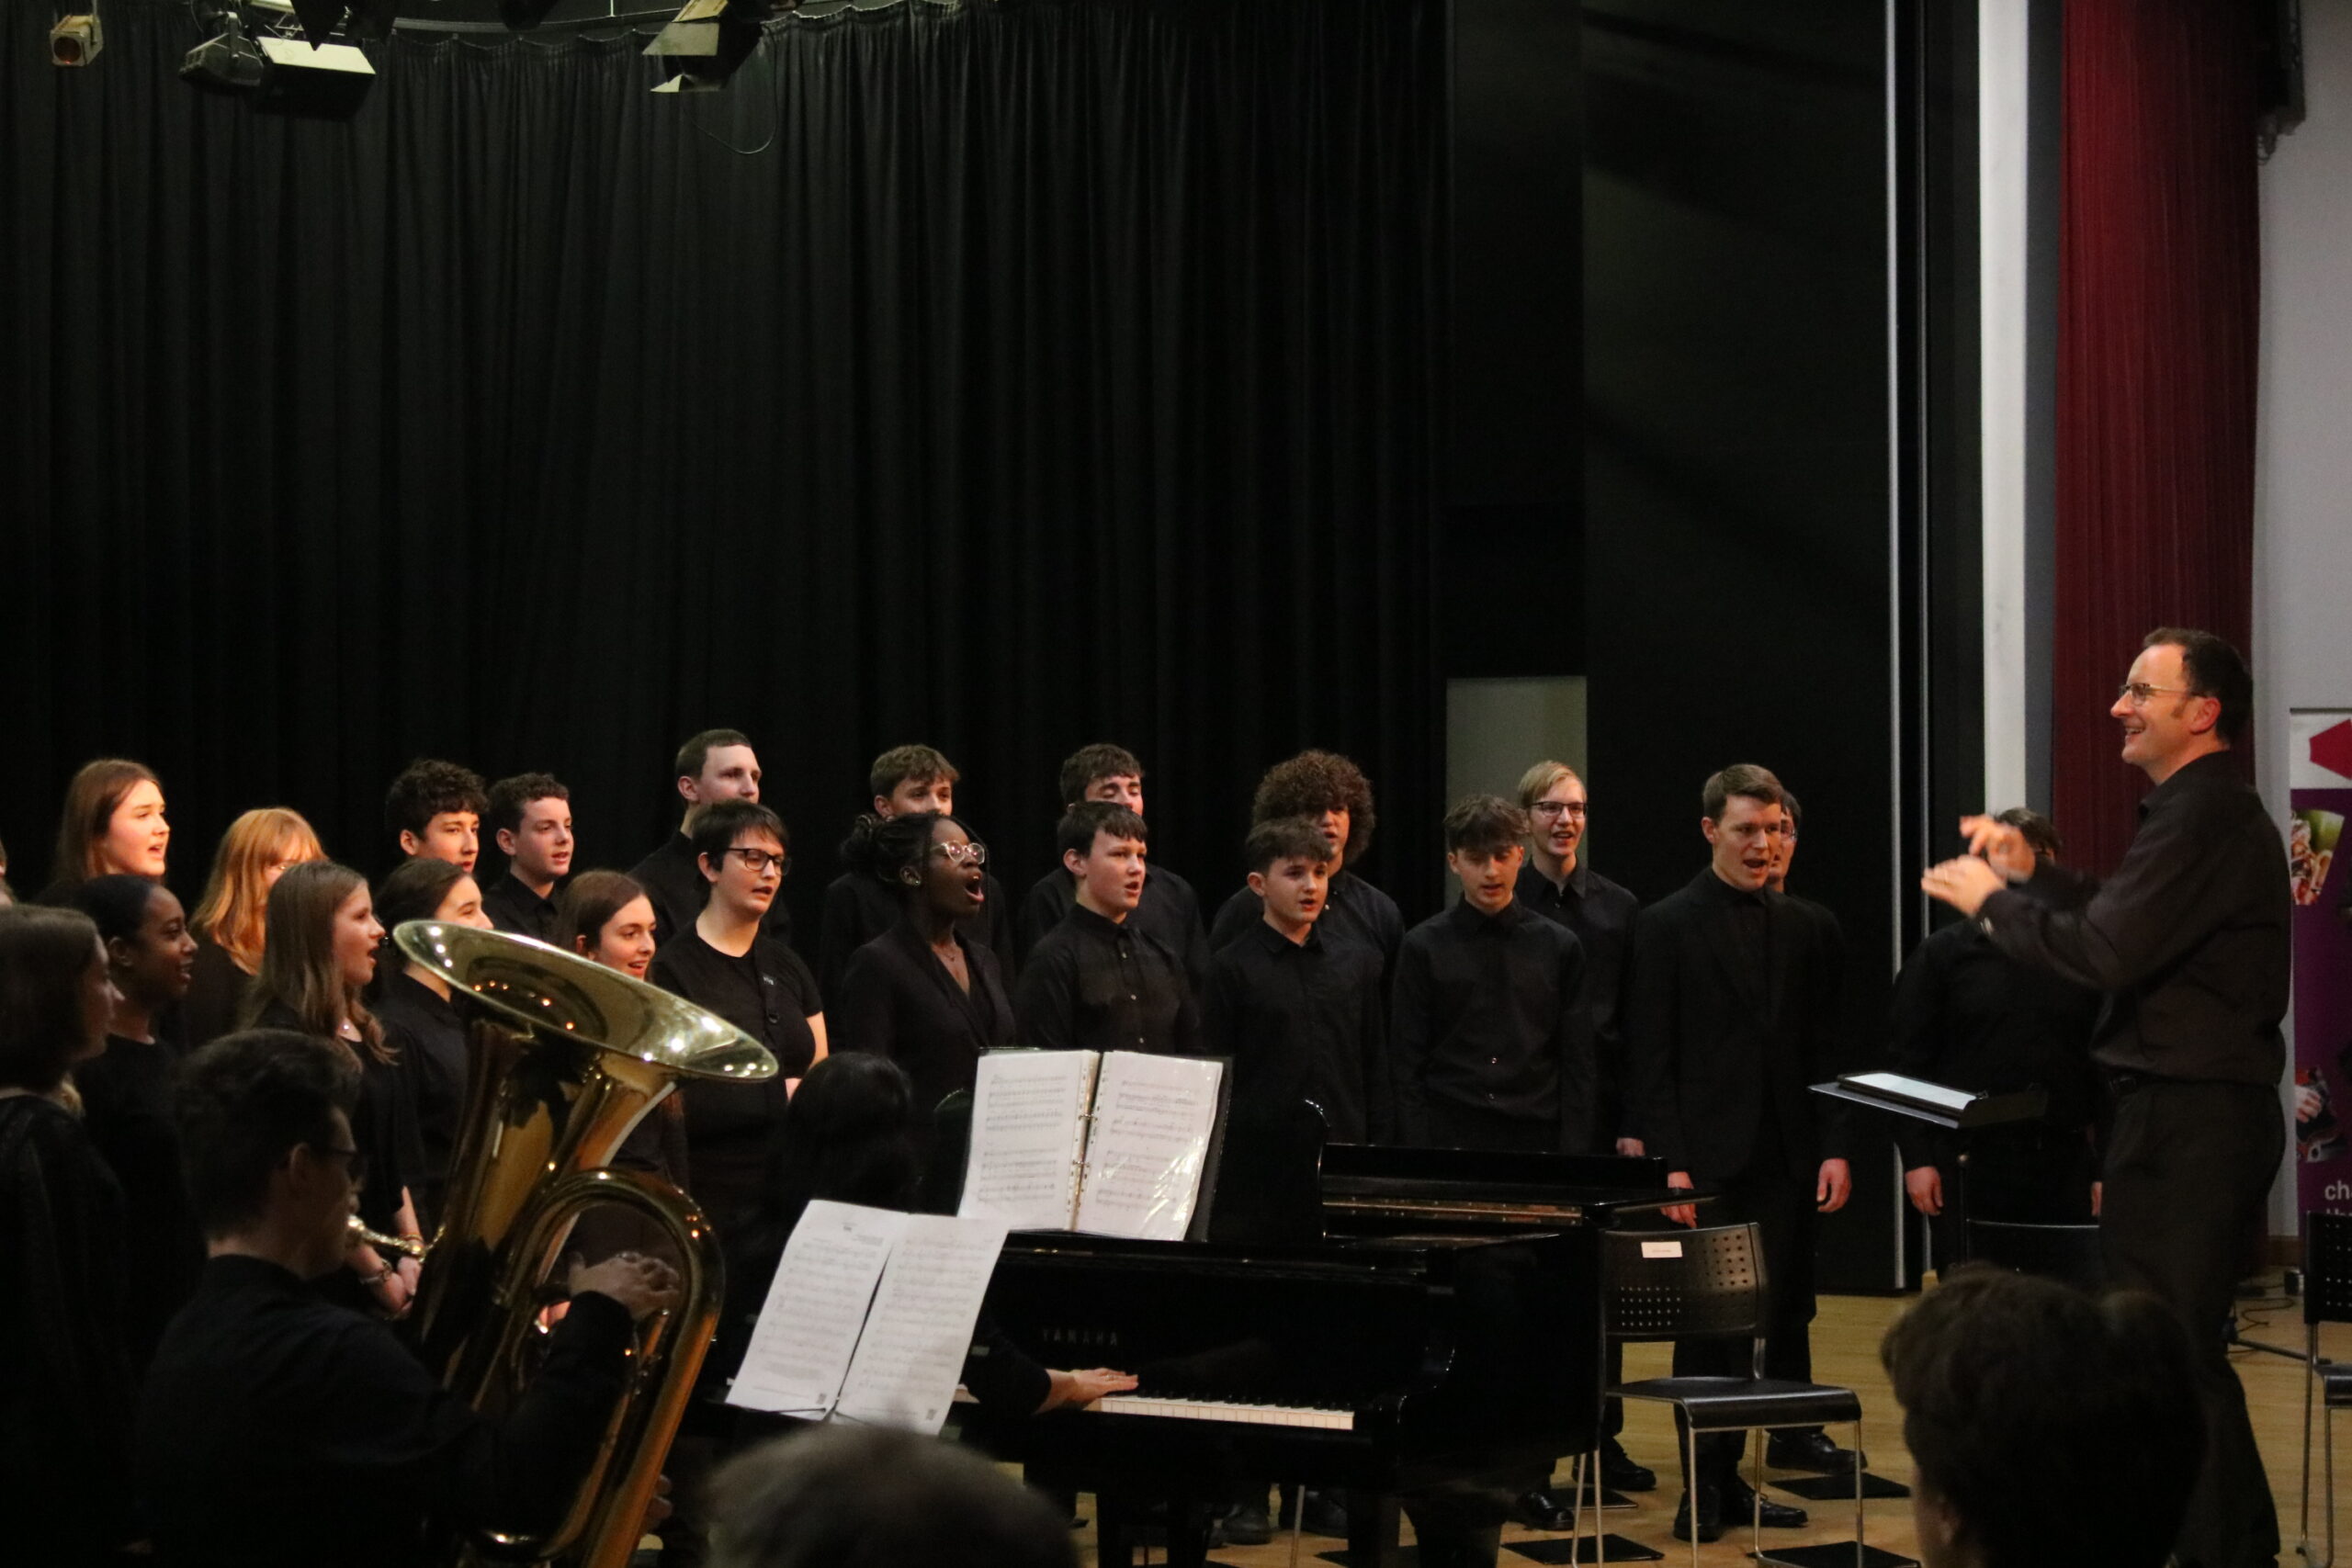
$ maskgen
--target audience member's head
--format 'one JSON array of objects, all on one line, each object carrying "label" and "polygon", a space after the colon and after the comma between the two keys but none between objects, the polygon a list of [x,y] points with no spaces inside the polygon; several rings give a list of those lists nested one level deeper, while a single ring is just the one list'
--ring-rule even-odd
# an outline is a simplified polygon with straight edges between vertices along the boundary
[{"label": "audience member's head", "polygon": [[655,953],[655,910],[642,886],[627,874],[607,870],[590,870],[574,878],[557,900],[556,916],[548,939],[551,944],[643,980]]},{"label": "audience member's head", "polygon": [[94,921],[107,955],[111,982],[136,1019],[145,1024],[154,1013],[187,996],[196,948],[178,898],[162,884],[144,877],[117,874],[93,878],[76,887],[72,903]]},{"label": "audience member's head", "polygon": [[192,921],[198,936],[220,947],[246,974],[257,973],[265,943],[266,897],[281,874],[292,865],[325,858],[323,849],[307,819],[288,807],[265,807],[245,811],[232,821],[217,848],[209,876]]},{"label": "audience member's head", "polygon": [[938,750],[926,745],[905,745],[888,750],[876,759],[868,773],[874,813],[884,818],[910,812],[930,811],[952,814],[954,787],[961,774]]},{"label": "audience member's head", "polygon": [[916,1108],[910,1077],[894,1061],[868,1051],[846,1051],[829,1055],[812,1066],[788,1101],[771,1172],[769,1212],[783,1230],[789,1233],[810,1201],[824,1200],[891,1209],[907,1209],[914,1203],[922,1171],[916,1121],[933,1108]]},{"label": "audience member's head", "polygon": [[1252,821],[1303,816],[1317,818],[1342,865],[1354,864],[1369,850],[1376,819],[1372,788],[1363,772],[1351,760],[1332,751],[1310,750],[1274,765],[1261,777],[1253,797]]},{"label": "audience member's head", "polygon": [[225,1036],[191,1054],[183,1067],[175,1099],[184,1165],[195,1214],[205,1235],[219,1240],[271,1224],[287,1225],[309,1244],[306,1278],[330,1273],[343,1262],[350,1194],[362,1178],[349,1120],[359,1092],[357,1066],[321,1039],[283,1030],[253,1030]]},{"label": "audience member's head", "polygon": [[749,737],[732,728],[713,728],[700,732],[684,742],[674,756],[673,773],[678,793],[686,804],[689,817],[698,807],[726,799],[759,800],[763,772]]},{"label": "audience member's head", "polygon": [[2159,1568],[2170,1555],[2203,1454],[2204,1431],[2186,1333],[2169,1311],[2146,1294],[2117,1293],[2097,1301],[2068,1285],[1977,1265],[1958,1269],[1888,1329],[1880,1353],[1905,1416],[1905,1438],[1917,1467],[1915,1512],[1927,1568],[2036,1568],[2048,1563],[2096,1562],[2120,1568]]},{"label": "audience member's head", "polygon": [[365,988],[374,975],[385,930],[375,918],[371,890],[356,871],[323,859],[291,867],[281,876],[268,896],[265,959],[246,1001],[245,1023],[249,1026],[275,1004],[285,1007],[311,1032],[350,1049],[346,1031],[379,1060],[392,1060],[378,1023],[362,1000]]},{"label": "audience member's head", "polygon": [[514,876],[541,895],[570,872],[575,840],[568,787],[548,773],[528,773],[499,780],[489,791],[485,820],[501,852],[508,857]]},{"label": "audience member's head", "polygon": [[67,884],[109,874],[135,874],[159,880],[165,873],[170,829],[158,775],[141,762],[120,759],[98,759],[85,764],[68,784],[51,872],[52,881]]},{"label": "audience member's head", "polygon": [[1144,814],[1143,767],[1132,752],[1111,743],[1094,743],[1081,748],[1063,761],[1059,774],[1060,800],[1065,807],[1085,800],[1100,800],[1125,806],[1138,815]]},{"label": "audience member's head", "polygon": [[934,1438],[880,1429],[827,1426],[776,1440],[742,1455],[720,1470],[711,1483],[713,1568],[900,1568],[925,1562],[955,1562],[961,1568],[1075,1568],[1068,1524],[1054,1508],[978,1456]]},{"label": "audience member's head", "polygon": [[386,827],[396,835],[403,854],[444,859],[471,873],[479,856],[481,818],[488,804],[481,775],[454,762],[421,758],[409,764],[392,782],[386,798]]},{"label": "audience member's head", "polygon": [[58,1089],[74,1062],[103,1050],[115,999],[107,956],[93,920],[81,911],[33,906],[0,908],[0,1088],[50,1095]]}]

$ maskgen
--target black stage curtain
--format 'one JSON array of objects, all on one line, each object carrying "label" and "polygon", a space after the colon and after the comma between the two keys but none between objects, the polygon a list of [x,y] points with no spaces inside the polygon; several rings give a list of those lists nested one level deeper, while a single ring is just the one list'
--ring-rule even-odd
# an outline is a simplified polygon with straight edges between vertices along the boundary
[{"label": "black stage curtain", "polygon": [[288,121],[191,90],[174,73],[201,32],[186,11],[109,1],[103,55],[83,71],[46,63],[47,7],[8,6],[0,137],[0,389],[8,700],[0,818],[20,889],[38,884],[64,780],[90,755],[135,755],[164,775],[177,830],[172,880],[191,897],[229,816],[270,802],[310,814],[334,854],[373,871],[390,858],[381,791],[413,754],[559,773],[573,786],[583,865],[628,865],[675,821],[668,757],[684,734],[718,723],[752,731],[800,859],[788,893],[807,922],[875,752],[916,739],[940,745],[967,775],[960,795],[1015,891],[1049,863],[1057,761],[1080,742],[1115,739],[1144,756],[1159,853],[1216,897],[1236,882],[1250,787],[1261,767],[1307,743],[1347,750],[1374,775],[1387,843],[1366,869],[1417,911],[1434,896],[1440,748],[1428,587],[1443,94],[1439,0],[1036,0],[777,24],[723,96],[655,98],[641,33],[545,38],[403,30],[373,51],[381,79],[349,124]]}]

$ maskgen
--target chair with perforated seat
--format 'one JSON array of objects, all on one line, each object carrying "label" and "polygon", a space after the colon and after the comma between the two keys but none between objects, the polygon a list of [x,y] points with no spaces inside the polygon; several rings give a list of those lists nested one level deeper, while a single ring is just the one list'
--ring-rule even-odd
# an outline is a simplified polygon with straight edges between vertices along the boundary
[{"label": "chair with perforated seat", "polygon": [[[1767,1430],[1851,1423],[1858,1461],[1861,1449],[1861,1401],[1849,1388],[1764,1377],[1762,1370],[1767,1279],[1758,1230],[1753,1224],[1690,1230],[1603,1233],[1603,1319],[1605,1338],[1614,1343],[1746,1337],[1752,1342],[1751,1376],[1668,1376],[1618,1383],[1604,1390],[1604,1397],[1672,1404],[1683,1416],[1686,1480],[1696,1492],[1696,1438],[1704,1432],[1754,1431],[1751,1450],[1758,1506],[1751,1520],[1755,1556],[1767,1561],[1761,1538],[1762,1433]],[[1579,1517],[1600,1517],[1598,1451],[1579,1467]],[[1855,1562],[1863,1562],[1863,1470],[1855,1465]],[[1694,1568],[1700,1560],[1694,1494],[1691,1549]],[[1593,1483],[1591,1513],[1584,1514],[1583,1477]],[[1595,1562],[1604,1562],[1598,1530]]]},{"label": "chair with perforated seat", "polygon": [[2312,1561],[2310,1522],[2312,1494],[2312,1416],[2315,1406],[2320,1409],[2326,1496],[2326,1557],[2313,1561],[2313,1568],[2332,1568],[2335,1555],[2335,1521],[2333,1447],[2333,1412],[2352,1407],[2352,1363],[2325,1360],[2321,1355],[2320,1325],[2352,1322],[2352,1216],[2314,1212],[2304,1215],[2304,1318],[2307,1327],[2307,1371],[2302,1456],[2302,1497],[2298,1551],[2308,1561]]}]

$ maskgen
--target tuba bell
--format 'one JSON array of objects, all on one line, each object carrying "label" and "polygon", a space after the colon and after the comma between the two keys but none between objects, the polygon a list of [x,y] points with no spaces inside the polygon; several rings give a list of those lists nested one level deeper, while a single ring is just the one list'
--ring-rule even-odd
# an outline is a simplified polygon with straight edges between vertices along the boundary
[{"label": "tuba bell", "polygon": [[469,1090],[438,1229],[428,1247],[413,1317],[423,1360],[442,1384],[484,1415],[500,1418],[520,1396],[537,1362],[545,1285],[573,1224],[589,1207],[613,1203],[637,1212],[667,1235],[681,1280],[680,1304],[640,1324],[628,1380],[595,1459],[561,1522],[545,1537],[483,1536],[461,1543],[459,1562],[620,1568],[628,1562],[721,1307],[724,1271],[712,1227],[684,1191],[657,1177],[608,1165],[626,1134],[686,1077],[749,1083],[773,1077],[778,1066],[765,1047],[707,1011],[635,978],[528,938],[431,920],[401,923],[391,938],[405,957],[443,977],[466,1021],[470,1065]]}]

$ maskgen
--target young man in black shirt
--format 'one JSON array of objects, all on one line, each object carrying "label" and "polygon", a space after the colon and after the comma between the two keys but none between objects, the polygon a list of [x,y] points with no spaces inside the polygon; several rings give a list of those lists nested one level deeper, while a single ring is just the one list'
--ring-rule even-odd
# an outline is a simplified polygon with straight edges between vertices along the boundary
[{"label": "young man in black shirt", "polygon": [[[757,803],[761,798],[762,770],[751,740],[739,729],[715,728],[697,733],[680,747],[672,770],[676,791],[685,804],[680,829],[631,869],[630,875],[644,888],[655,912],[655,939],[658,945],[693,924],[703,906],[707,889],[690,835],[695,811],[703,806],[738,799]],[[790,918],[779,898],[769,912],[763,929],[778,941],[790,941]]]},{"label": "young man in black shirt", "polygon": [[396,836],[402,856],[426,855],[452,863],[471,874],[479,857],[481,819],[487,804],[481,777],[470,770],[445,761],[418,759],[398,774],[387,792],[386,829]]},{"label": "young man in black shirt", "polygon": [[[822,906],[818,977],[827,996],[839,993],[850,959],[857,949],[888,931],[901,918],[901,902],[896,890],[850,869],[826,886]],[[940,751],[925,744],[893,748],[874,760],[868,781],[874,816],[886,819],[904,813],[931,812],[954,815],[954,791],[961,773]],[[1012,916],[1003,888],[992,872],[983,874],[981,908],[966,931],[968,940],[986,945],[997,955],[1001,975],[1009,978],[1016,973]]]},{"label": "young man in black shirt", "polygon": [[[1691,883],[1638,916],[1624,1015],[1634,1125],[1650,1155],[1668,1161],[1671,1187],[1711,1186],[1720,1194],[1706,1213],[1709,1224],[1753,1222],[1759,1227],[1770,1284],[1765,1338],[1766,1375],[1809,1382],[1815,1214],[1842,1208],[1852,1190],[1839,1119],[1818,1111],[1809,1087],[1833,1070],[1834,995],[1823,974],[1823,949],[1814,922],[1766,886],[1785,822],[1780,783],[1767,769],[1739,763],[1713,776],[1703,788],[1702,831],[1712,848],[1709,864]],[[1690,1478],[1674,1529],[1678,1539],[1716,1540],[1725,1518],[1747,1516],[1754,1495],[1738,1471],[1742,1436],[1725,1432],[1699,1438],[1699,1475]],[[1750,1367],[1748,1341],[1680,1341],[1673,1358],[1677,1375],[1745,1375]],[[1849,1472],[1859,1457],[1821,1438],[1800,1454],[1805,1468]],[[1773,1528],[1803,1525],[1804,1511],[1765,1498],[1761,1522]],[[1666,1211],[1676,1224],[1698,1223],[1692,1205]]]},{"label": "young man in black shirt", "polygon": [[[1207,977],[1209,953],[1197,897],[1191,885],[1162,863],[1149,864],[1142,898],[1134,917],[1138,930],[1149,931],[1179,953],[1195,987]],[[1061,803],[1065,809],[1087,799],[1125,806],[1139,817],[1145,815],[1143,766],[1132,753],[1113,744],[1094,744],[1080,748],[1062,763],[1059,777]],[[1023,898],[1015,925],[1017,949],[1023,963],[1039,942],[1058,924],[1075,901],[1076,880],[1058,863],[1036,882]]]},{"label": "young man in black shirt", "polygon": [[508,860],[507,873],[482,892],[482,907],[495,929],[546,941],[555,920],[554,893],[571,868],[575,841],[568,787],[546,773],[527,773],[498,781],[490,790],[487,819],[498,848]]},{"label": "young man in black shirt", "polygon": [[167,1329],[140,1401],[134,1469],[158,1563],[201,1568],[303,1568],[325,1560],[368,1568],[410,1568],[444,1561],[458,1530],[543,1534],[561,1519],[588,1472],[628,1373],[633,1322],[676,1303],[676,1276],[664,1263],[625,1255],[571,1274],[571,1303],[526,1391],[493,1423],[440,1386],[383,1322],[324,1302],[310,1283],[342,1268],[360,1179],[349,1119],[358,1076],[325,1042],[288,1032],[257,1031],[231,1035],[197,1052],[185,1066],[178,1104],[190,1191],[211,1253],[195,1297]]},{"label": "young man in black shirt", "polygon": [[2003,953],[2106,994],[2092,1048],[2112,1103],[2100,1214],[2102,1254],[2118,1285],[2148,1291],[2175,1310],[2189,1335],[2211,1442],[2177,1547],[2177,1562],[2201,1568],[2255,1568],[2276,1558],[2280,1541],[2268,1483],[2224,1337],[2242,1263],[2262,1231],[2265,1205],[2286,1144],[2278,1086],[2285,1064],[2281,1024],[2289,998],[2291,900],[2281,834],[2229,753],[2250,716],[2253,682],[2237,649],[2209,632],[2167,626],[2149,634],[2110,712],[2122,728],[2121,757],[2150,778],[2138,829],[2115,874],[2099,884],[2040,862],[2020,829],[1988,817],[1964,818],[1972,853],[1930,869],[1923,888],[1978,922]]},{"label": "young man in black shirt", "polygon": [[1014,989],[1018,1044],[1046,1049],[1192,1054],[1198,1048],[1199,1017],[1180,957],[1160,940],[1135,927],[1131,918],[1142,897],[1148,833],[1144,819],[1124,806],[1089,801],[1071,807],[1057,825],[1057,840],[1066,869],[1077,880],[1076,902],[1062,922],[1035,948]]},{"label": "young man in black shirt", "polygon": [[[1332,877],[1320,923],[1326,941],[1346,941],[1366,945],[1381,955],[1385,976],[1391,975],[1406,927],[1394,899],[1351,870],[1370,850],[1376,820],[1373,793],[1365,773],[1349,758],[1325,750],[1307,750],[1270,768],[1258,785],[1252,804],[1252,823],[1302,816],[1316,818],[1341,868]],[[1220,907],[1211,926],[1211,949],[1221,949],[1250,929],[1261,919],[1261,899],[1245,885]]]}]

